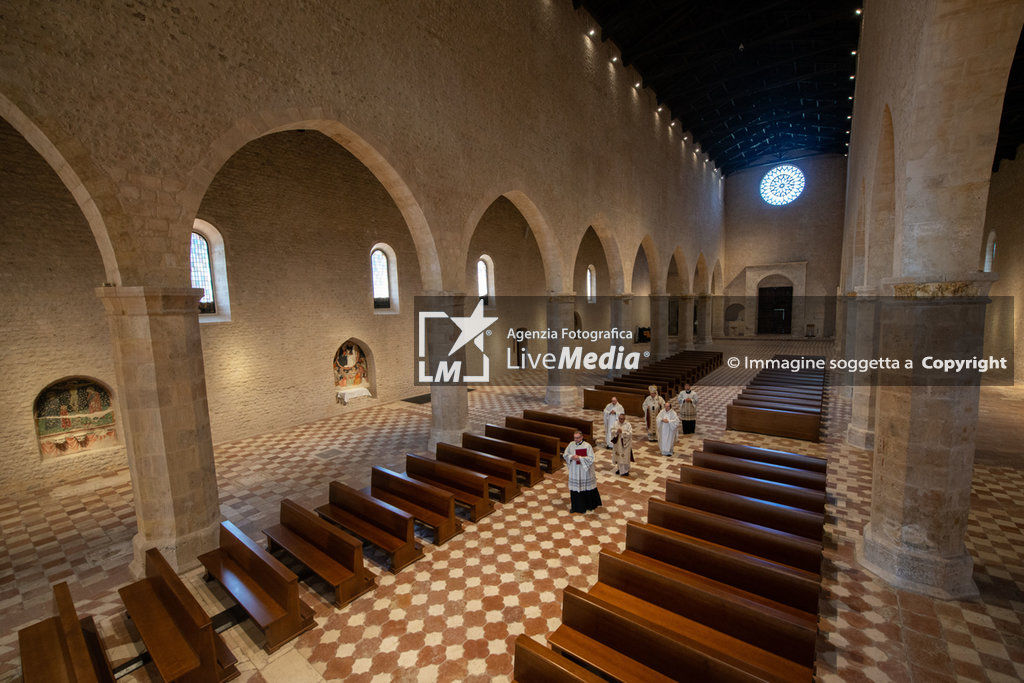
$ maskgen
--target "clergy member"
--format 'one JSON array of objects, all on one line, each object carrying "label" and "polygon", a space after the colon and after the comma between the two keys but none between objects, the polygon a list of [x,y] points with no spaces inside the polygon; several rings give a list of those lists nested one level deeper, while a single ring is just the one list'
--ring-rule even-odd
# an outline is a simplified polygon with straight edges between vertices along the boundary
[{"label": "clergy member", "polygon": [[680,422],[679,417],[675,411],[671,402],[666,404],[660,413],[657,418],[657,430],[659,448],[663,456],[672,456],[674,447],[677,438]]},{"label": "clergy member", "polygon": [[624,408],[618,401],[614,395],[604,409],[604,419],[606,448],[609,449],[615,448],[612,439],[616,428],[617,428],[619,416],[624,413]]},{"label": "clergy member", "polygon": [[656,385],[649,385],[649,396],[645,398],[642,406],[645,416],[648,435],[648,441],[652,442],[657,440],[657,427],[656,418],[663,408],[665,404],[664,399],[658,395],[658,389]]},{"label": "clergy member", "polygon": [[631,465],[632,458],[632,438],[633,432],[632,425],[628,422],[624,413],[619,414],[617,424],[613,428],[615,431],[615,442],[612,460],[616,470],[616,474],[628,477]]},{"label": "clergy member", "polygon": [[583,513],[601,506],[602,502],[597,487],[594,463],[594,453],[590,444],[583,440],[582,433],[577,430],[574,434],[574,440],[568,444],[563,454],[563,458],[567,466],[572,513]]},{"label": "clergy member", "polygon": [[695,427],[697,412],[696,408],[697,404],[697,393],[692,391],[690,383],[685,383],[683,392],[681,392],[678,398],[680,405],[680,416],[682,423],[682,434],[691,434],[695,432]]}]

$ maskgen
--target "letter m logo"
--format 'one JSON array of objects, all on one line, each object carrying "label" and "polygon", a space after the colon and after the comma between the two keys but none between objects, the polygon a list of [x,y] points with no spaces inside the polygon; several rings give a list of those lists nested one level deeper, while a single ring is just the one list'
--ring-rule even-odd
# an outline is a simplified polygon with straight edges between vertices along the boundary
[{"label": "letter m logo", "polygon": [[445,382],[458,382],[461,377],[461,369],[462,361],[453,361],[450,366],[448,361],[439,361],[433,381],[436,383]]}]

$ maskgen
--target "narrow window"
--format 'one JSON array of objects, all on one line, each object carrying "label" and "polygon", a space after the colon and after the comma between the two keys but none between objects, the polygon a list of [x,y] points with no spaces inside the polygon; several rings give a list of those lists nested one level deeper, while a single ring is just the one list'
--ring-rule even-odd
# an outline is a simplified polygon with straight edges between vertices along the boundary
[{"label": "narrow window", "polygon": [[373,251],[371,255],[371,261],[373,294],[374,306],[375,309],[391,309],[391,303],[388,258],[384,251],[378,248]]},{"label": "narrow window", "polygon": [[587,269],[586,274],[586,297],[588,303],[595,303],[597,295],[596,292],[596,268],[591,264]]},{"label": "narrow window", "polygon": [[195,232],[191,232],[190,254],[191,280],[193,288],[202,288],[204,292],[199,304],[199,313],[204,314],[216,314],[212,269],[209,244],[205,237]]},{"label": "narrow window", "polygon": [[983,270],[985,272],[991,272],[994,267],[994,261],[996,253],[996,234],[993,230],[989,235],[988,241],[985,254],[985,260]]},{"label": "narrow window", "polygon": [[491,305],[494,294],[494,281],[493,262],[490,257],[485,254],[478,259],[477,266],[477,285],[479,298],[483,301],[485,306]]}]

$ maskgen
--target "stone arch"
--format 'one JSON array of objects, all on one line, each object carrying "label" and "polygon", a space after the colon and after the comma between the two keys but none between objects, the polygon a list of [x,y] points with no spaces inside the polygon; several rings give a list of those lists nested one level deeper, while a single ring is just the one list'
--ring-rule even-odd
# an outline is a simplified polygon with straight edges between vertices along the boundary
[{"label": "stone arch", "polygon": [[[617,240],[611,230],[602,218],[589,223],[588,230],[593,230],[601,244],[608,270],[608,288],[605,294],[615,295],[625,293],[625,283],[622,259]],[[586,229],[580,236],[573,253],[575,259],[587,233]]]},{"label": "stone arch", "polygon": [[712,336],[724,336],[726,328],[725,323],[724,300],[724,280],[723,269],[720,258],[716,261],[711,274],[711,290],[712,297],[711,304],[712,326]]},{"label": "stone arch", "polygon": [[39,391],[33,403],[33,421],[36,427],[36,437],[41,456],[44,460],[119,446],[114,394],[110,387],[98,379],[86,376],[70,376],[53,381]]},{"label": "stone arch", "polygon": [[667,276],[667,262],[664,267],[660,264],[659,252],[651,235],[648,233],[643,237],[638,248],[638,252],[642,250],[646,259],[649,268],[650,276],[650,294],[653,296],[664,295],[664,287]]},{"label": "stone arch", "polygon": [[104,215],[117,215],[121,213],[120,205],[114,194],[113,185],[89,160],[83,146],[71,139],[50,135],[4,95],[0,92],[0,116],[24,137],[51,167],[69,191],[86,219],[100,252],[107,282],[113,285],[121,285],[121,274],[116,255]]},{"label": "stone arch", "polygon": [[422,287],[426,291],[439,291],[443,289],[441,271],[435,241],[422,209],[412,189],[372,143],[335,119],[325,118],[322,108],[308,111],[290,110],[263,113],[239,120],[212,145],[206,157],[193,168],[180,195],[184,216],[195,217],[207,189],[220,168],[235,153],[251,141],[270,134],[293,130],[315,130],[337,142],[361,162],[378,180],[395,203],[409,230],[416,249]]},{"label": "stone arch", "polygon": [[692,290],[694,294],[708,294],[710,285],[708,271],[704,254],[700,251],[694,270],[694,274],[692,282]]},{"label": "stone arch", "polygon": [[882,116],[882,125],[878,140],[871,194],[871,204],[865,228],[864,211],[862,204],[858,214],[858,238],[863,233],[863,280],[855,283],[875,287],[883,280],[893,276],[893,244],[895,227],[898,222],[895,192],[895,144],[891,109],[886,103]]},{"label": "stone arch", "polygon": [[[374,356],[372,349],[368,343],[358,337],[349,337],[338,347],[333,360],[333,374],[334,386],[339,396],[339,401],[343,400],[341,394],[347,390],[365,387],[373,397],[377,395],[377,377]],[[352,353],[348,353],[346,349],[349,345],[357,352],[359,357],[351,359]],[[344,398],[346,404],[349,398]]]},{"label": "stone arch", "polygon": [[[674,250],[670,259],[668,272],[666,276],[666,292],[671,295],[685,295],[690,293],[690,277],[688,265],[683,249],[677,246]],[[673,291],[670,285],[670,280],[668,275],[671,271],[674,263],[680,287],[678,291]]]}]

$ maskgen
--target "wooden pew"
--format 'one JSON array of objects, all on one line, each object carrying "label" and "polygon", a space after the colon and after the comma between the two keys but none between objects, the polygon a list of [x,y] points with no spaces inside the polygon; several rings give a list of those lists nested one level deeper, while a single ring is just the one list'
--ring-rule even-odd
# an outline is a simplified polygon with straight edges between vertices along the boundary
[{"label": "wooden pew", "polygon": [[781,387],[762,385],[749,385],[743,389],[743,393],[777,396],[790,397],[819,402],[820,403],[824,395],[824,389]]},{"label": "wooden pew", "polygon": [[708,439],[704,439],[702,447],[703,452],[734,456],[743,459],[794,467],[822,473],[827,473],[827,460],[814,456],[726,442]]},{"label": "wooden pew", "polygon": [[594,389],[616,391],[638,394],[645,397],[649,392],[646,388],[634,385],[620,384],[614,381],[609,381],[599,385],[595,385]]},{"label": "wooden pew", "polygon": [[415,542],[413,516],[385,502],[374,498],[337,481],[332,481],[329,486],[329,502],[315,510],[320,516],[385,551],[390,557],[390,572],[395,573],[424,556],[421,546]]},{"label": "wooden pew", "polygon": [[146,645],[149,654],[164,681],[224,682],[239,675],[235,659],[213,627],[212,621],[157,549],[151,548],[145,552],[145,578],[121,588],[119,592],[128,614]]},{"label": "wooden pew", "polygon": [[782,603],[811,614],[818,614],[821,578],[819,574],[760,557],[704,539],[655,525],[629,521],[626,530],[626,553],[636,553]]},{"label": "wooden pew", "polygon": [[438,443],[435,452],[437,460],[483,474],[487,479],[488,486],[497,492],[502,503],[507,502],[518,496],[521,492],[518,485],[515,464],[505,459],[450,444]]},{"label": "wooden pew", "polygon": [[813,408],[821,412],[825,412],[822,407],[820,398],[800,397],[780,393],[774,394],[745,390],[736,397],[736,400],[757,401],[766,401]]},{"label": "wooden pew", "polygon": [[788,412],[803,413],[821,416],[821,410],[820,405],[815,406],[806,404],[781,401],[760,397],[750,397],[741,395],[732,401],[732,405],[776,410]]},{"label": "wooden pew", "polygon": [[538,449],[541,464],[546,467],[548,472],[553,472],[564,466],[561,455],[562,455],[559,438],[521,430],[515,430],[497,425],[487,424],[485,428],[485,436]]},{"label": "wooden pew", "polygon": [[435,530],[435,544],[440,545],[462,531],[462,525],[455,515],[455,503],[453,494],[430,484],[414,479],[405,474],[397,473],[375,465],[371,470],[370,495],[412,515],[416,520]]},{"label": "wooden pew", "polygon": [[564,450],[565,446],[574,440],[574,434],[575,430],[572,428],[554,424],[529,420],[508,415],[505,419],[505,426],[509,428],[533,432],[557,437],[560,442],[560,448]]},{"label": "wooden pew", "polygon": [[694,466],[723,471],[825,492],[827,483],[826,474],[788,466],[754,461],[733,456],[695,451],[692,460]]},{"label": "wooden pew", "polygon": [[713,542],[753,555],[817,574],[821,573],[822,543],[800,536],[764,526],[654,498],[648,500],[648,523],[654,525]]},{"label": "wooden pew", "polygon": [[491,437],[467,433],[463,433],[462,447],[506,459],[515,463],[517,473],[525,482],[530,488],[544,477],[540,465],[540,453],[537,448]]},{"label": "wooden pew", "polygon": [[593,436],[594,421],[542,411],[523,409],[523,418],[528,420],[551,423],[569,427],[575,430],[580,430],[585,439],[592,440]]},{"label": "wooden pew", "polygon": [[364,568],[361,542],[290,499],[282,499],[280,506],[280,523],[263,530],[268,542],[268,551],[284,550],[333,587],[335,606],[342,607],[376,586],[375,578]]},{"label": "wooden pew", "polygon": [[265,634],[265,650],[270,654],[287,642],[315,626],[313,610],[298,597],[298,577],[266,550],[250,539],[229,521],[223,521],[219,530],[219,547],[198,557],[208,574],[218,580]]},{"label": "wooden pew", "polygon": [[738,474],[695,466],[683,465],[680,469],[680,479],[682,483],[716,489],[769,501],[818,513],[824,513],[826,496],[824,491],[796,486]]},{"label": "wooden pew", "polygon": [[685,484],[675,480],[667,480],[666,485],[665,500],[671,502],[771,528],[818,541],[823,537],[824,515],[723,491]]},{"label": "wooden pew", "polygon": [[516,637],[514,645],[514,660],[513,683],[603,683],[604,679],[573,661],[530,638],[523,633]]},{"label": "wooden pew", "polygon": [[713,579],[699,572],[688,571],[635,552],[620,553],[604,549],[599,554],[598,582],[590,591],[591,595],[615,602],[617,593],[625,593],[731,636],[796,663],[811,668],[814,664],[817,633],[817,615]]},{"label": "wooden pew", "polygon": [[689,680],[706,682],[729,681],[767,681],[791,683],[812,680],[812,672],[808,669],[691,620],[621,592],[613,599],[587,594],[571,585],[563,590],[562,625],[547,638],[554,650],[563,652],[616,680],[629,681],[658,681]]},{"label": "wooden pew", "polygon": [[820,442],[821,416],[729,404],[727,408],[727,429],[816,442]]},{"label": "wooden pew", "polygon": [[638,417],[643,417],[642,403],[646,394],[623,393],[617,390],[599,389],[584,389],[584,409],[603,411],[613,396],[618,398],[619,403],[623,405],[624,410],[627,415]]},{"label": "wooden pew", "polygon": [[471,520],[475,522],[494,511],[494,503],[490,500],[487,477],[477,472],[413,454],[406,454],[406,472],[411,478],[425,482],[453,494],[456,503],[469,509]]},{"label": "wooden pew", "polygon": [[114,683],[115,678],[92,617],[88,616],[79,619],[66,581],[52,586],[56,615],[19,630],[18,637],[24,683]]}]

